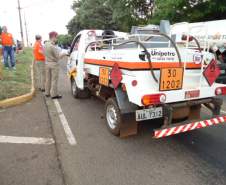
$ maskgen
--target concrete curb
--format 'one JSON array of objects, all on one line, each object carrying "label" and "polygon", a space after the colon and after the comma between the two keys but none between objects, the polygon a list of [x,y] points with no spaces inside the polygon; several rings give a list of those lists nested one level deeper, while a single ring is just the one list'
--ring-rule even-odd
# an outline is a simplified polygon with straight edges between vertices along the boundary
[{"label": "concrete curb", "polygon": [[0,101],[0,108],[6,108],[22,104],[23,103],[25,103],[29,101],[33,98],[35,94],[34,79],[34,64],[32,61],[31,70],[31,79],[32,83],[31,84],[31,88],[30,93],[12,98],[7,99]]}]

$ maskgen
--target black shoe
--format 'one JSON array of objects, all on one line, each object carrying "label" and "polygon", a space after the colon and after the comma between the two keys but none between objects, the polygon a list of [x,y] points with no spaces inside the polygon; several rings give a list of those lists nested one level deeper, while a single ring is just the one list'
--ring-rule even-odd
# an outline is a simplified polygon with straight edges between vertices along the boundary
[{"label": "black shoe", "polygon": [[59,95],[52,97],[52,99],[61,99],[62,97],[62,95]]},{"label": "black shoe", "polygon": [[45,89],[39,88],[39,91],[44,92],[45,92]]},{"label": "black shoe", "polygon": [[51,96],[49,95],[45,95],[47,98]]}]

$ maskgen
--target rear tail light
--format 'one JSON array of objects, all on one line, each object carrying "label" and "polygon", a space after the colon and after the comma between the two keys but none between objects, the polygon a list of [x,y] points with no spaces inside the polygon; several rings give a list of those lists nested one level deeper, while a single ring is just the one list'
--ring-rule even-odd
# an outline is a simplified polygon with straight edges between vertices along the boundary
[{"label": "rear tail light", "polygon": [[187,40],[190,42],[193,41],[194,37],[193,39],[193,36],[182,35],[182,38],[180,38],[184,41],[188,41]]},{"label": "rear tail light", "polygon": [[226,87],[218,87],[217,89],[216,87],[215,94],[216,95],[218,96],[219,95],[226,95]]},{"label": "rear tail light", "polygon": [[155,94],[151,95],[144,95],[142,98],[142,103],[144,106],[155,105],[161,104],[166,102],[166,95],[164,94]]},{"label": "rear tail light", "polygon": [[137,80],[133,80],[132,83],[133,88],[134,87],[137,86],[138,83]]}]

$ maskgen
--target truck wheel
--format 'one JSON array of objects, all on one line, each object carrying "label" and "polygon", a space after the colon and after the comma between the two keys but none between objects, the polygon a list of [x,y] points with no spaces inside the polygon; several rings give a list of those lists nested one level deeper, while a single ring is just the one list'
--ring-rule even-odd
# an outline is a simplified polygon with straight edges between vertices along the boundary
[{"label": "truck wheel", "polygon": [[76,82],[72,77],[71,82],[71,92],[73,97],[77,99],[82,98],[88,98],[92,95],[91,94],[88,88],[86,88],[83,90],[79,89],[77,86]]},{"label": "truck wheel", "polygon": [[77,86],[76,82],[72,77],[71,82],[71,92],[73,97],[77,99],[78,97],[79,99],[79,90]]},{"label": "truck wheel", "polygon": [[105,108],[105,115],[107,126],[109,130],[113,135],[118,136],[120,133],[121,117],[120,109],[119,108],[117,102],[115,98],[109,98],[106,103]]}]

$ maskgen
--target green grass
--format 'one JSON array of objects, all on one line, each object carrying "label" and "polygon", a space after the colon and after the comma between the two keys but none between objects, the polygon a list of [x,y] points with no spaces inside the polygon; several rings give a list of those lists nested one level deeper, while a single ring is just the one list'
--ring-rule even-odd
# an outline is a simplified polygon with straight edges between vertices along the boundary
[{"label": "green grass", "polygon": [[31,69],[30,67],[32,63],[33,57],[31,48],[25,48],[23,51],[16,56],[16,62],[17,60],[16,66],[16,70],[8,70],[4,68],[3,69],[3,80],[0,80],[0,100],[2,100],[22,95],[30,92],[31,86]]}]

